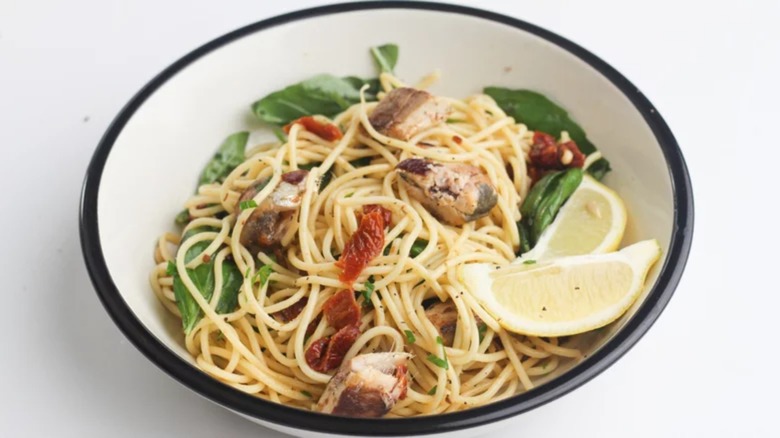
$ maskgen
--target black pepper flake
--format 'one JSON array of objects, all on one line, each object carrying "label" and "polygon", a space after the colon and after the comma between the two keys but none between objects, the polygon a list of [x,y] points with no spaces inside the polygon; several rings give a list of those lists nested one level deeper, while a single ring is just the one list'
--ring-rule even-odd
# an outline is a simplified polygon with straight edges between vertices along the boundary
[{"label": "black pepper flake", "polygon": [[546,311],[547,310],[545,306],[544,308],[543,306],[542,311]]}]

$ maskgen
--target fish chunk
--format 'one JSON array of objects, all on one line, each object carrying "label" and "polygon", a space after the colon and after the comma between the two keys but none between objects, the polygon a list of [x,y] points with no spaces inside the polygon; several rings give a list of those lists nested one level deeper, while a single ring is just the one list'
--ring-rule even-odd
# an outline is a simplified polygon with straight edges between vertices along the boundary
[{"label": "fish chunk", "polygon": [[447,115],[452,111],[449,105],[427,92],[410,88],[397,88],[388,93],[376,107],[370,116],[369,121],[376,130],[387,136],[402,140],[407,140],[419,132],[435,125],[446,119]]},{"label": "fish chunk", "polygon": [[497,202],[498,198],[496,189],[487,177],[479,168],[470,165],[454,163],[450,164],[436,163],[422,158],[410,158],[400,162],[396,168],[411,197],[419,201],[428,211],[439,219],[451,225],[459,226],[487,215]]},{"label": "fish chunk", "polygon": [[[244,225],[239,242],[253,252],[277,245],[287,230],[296,212],[300,206],[305,190],[305,184],[308,170],[296,170],[282,174],[282,180],[270,195],[257,206]],[[244,191],[239,199],[238,204],[253,199],[268,183],[267,179],[257,181]]]},{"label": "fish chunk", "polygon": [[452,346],[457,326],[458,314],[456,307],[450,300],[445,302],[437,302],[425,310],[425,315],[438,331],[442,338],[445,345]]},{"label": "fish chunk", "polygon": [[397,401],[406,397],[408,383],[406,363],[412,355],[405,353],[384,352],[364,354],[356,356],[350,360],[344,362],[336,373],[331,379],[317,405],[316,410],[324,413],[352,417],[372,418],[381,417],[391,410]]}]

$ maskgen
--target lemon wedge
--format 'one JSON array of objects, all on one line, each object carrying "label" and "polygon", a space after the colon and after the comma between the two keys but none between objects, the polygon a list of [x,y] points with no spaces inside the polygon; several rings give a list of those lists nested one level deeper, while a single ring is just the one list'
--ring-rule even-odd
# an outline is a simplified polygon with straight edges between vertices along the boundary
[{"label": "lemon wedge", "polygon": [[498,269],[494,264],[468,264],[460,267],[460,278],[468,290],[486,310],[506,329],[516,333],[538,336],[563,336],[581,333],[604,326],[620,317],[641,294],[649,268],[660,258],[661,250],[656,240],[647,240],[629,246],[617,252],[602,254],[591,254],[565,257],[529,264],[511,264]]},{"label": "lemon wedge", "polygon": [[560,210],[554,221],[545,230],[532,250],[522,255],[518,261],[529,260],[539,261],[558,257],[585,254],[598,254],[612,252],[618,248],[626,226],[626,210],[622,199],[611,189],[586,174],[580,185]]}]

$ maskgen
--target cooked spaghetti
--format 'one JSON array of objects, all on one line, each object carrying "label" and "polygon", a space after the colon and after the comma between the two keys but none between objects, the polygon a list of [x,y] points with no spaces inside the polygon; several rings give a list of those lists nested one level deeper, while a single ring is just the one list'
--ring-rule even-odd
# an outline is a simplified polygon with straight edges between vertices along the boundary
[{"label": "cooked spaghetti", "polygon": [[[485,262],[505,265],[515,259],[523,238],[518,231],[521,204],[531,185],[527,165],[534,133],[505,113],[490,96],[476,95],[465,100],[437,97],[451,109],[446,119],[400,140],[378,131],[369,119],[380,103],[360,101],[328,121],[320,117],[288,125],[287,140],[257,146],[220,182],[201,185],[185,205],[190,219],[183,230],[186,240],[173,233],[163,234],[156,248],[150,284],[169,312],[180,316],[174,276],[195,304],[198,316],[183,340],[200,369],[227,385],[268,400],[305,409],[315,409],[335,369],[307,359],[307,352],[323,339],[319,348],[328,348],[340,326],[324,310],[328,301],[344,290],[351,292],[332,301],[356,299],[359,309],[352,342],[339,361],[374,352],[408,352],[408,388],[386,416],[403,417],[451,412],[486,404],[532,388],[536,378],[552,372],[566,359],[581,357],[579,350],[565,347],[559,339],[530,337],[507,332],[466,291],[456,269],[463,264]],[[412,158],[433,162],[465,164],[479,169],[496,190],[495,204],[485,215],[458,225],[447,223],[412,195],[399,176],[398,164]],[[289,213],[289,223],[274,246],[243,246],[241,236],[252,215],[283,181],[283,175],[306,168],[299,208]],[[378,206],[387,210],[383,244],[353,281],[344,278],[344,255],[367,215]],[[446,302],[458,323],[445,334],[429,309]],[[235,306],[219,309],[226,281],[236,281],[238,292]],[[392,75],[384,73],[379,98],[404,85]],[[201,281],[210,281],[214,292],[209,298],[201,293]],[[322,128],[338,129],[338,135],[323,135]],[[206,273],[202,278],[193,273],[199,268]]]}]

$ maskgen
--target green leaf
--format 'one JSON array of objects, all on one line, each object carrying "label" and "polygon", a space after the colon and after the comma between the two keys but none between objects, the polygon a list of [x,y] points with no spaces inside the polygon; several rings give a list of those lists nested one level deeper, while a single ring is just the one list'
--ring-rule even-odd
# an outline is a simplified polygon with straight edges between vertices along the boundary
[{"label": "green leaf", "polygon": [[416,338],[414,334],[411,330],[404,330],[404,335],[405,333],[407,343],[409,344],[413,344],[416,342]]},{"label": "green leaf", "polygon": [[245,157],[245,150],[249,135],[245,130],[231,135],[224,141],[214,156],[205,167],[200,177],[199,185],[217,182],[223,182],[229,173],[244,161]]},{"label": "green leaf", "polygon": [[370,50],[373,58],[377,66],[381,72],[386,72],[393,73],[396,64],[399,56],[399,49],[397,45],[393,44],[386,44],[381,46],[373,47]]},{"label": "green leaf", "polygon": [[252,199],[240,202],[239,206],[242,211],[246,209],[252,208],[256,208],[257,206],[257,202]]},{"label": "green leaf", "polygon": [[269,276],[273,273],[273,269],[271,265],[262,265],[255,274],[253,278],[253,283],[259,283],[261,287],[268,281]]},{"label": "green leaf", "polygon": [[410,250],[410,257],[415,258],[420,255],[427,246],[429,242],[427,240],[421,239],[416,239],[412,246]]},{"label": "green leaf", "polygon": [[380,82],[378,78],[364,79],[352,76],[341,78],[350,83],[355,89],[360,90],[364,85],[368,85],[369,87],[365,92],[365,96],[367,101],[372,101],[377,100],[377,95],[381,90],[381,86]]},{"label": "green leaf", "polygon": [[238,295],[243,282],[242,276],[236,264],[232,261],[225,261],[222,266],[222,288],[220,296],[216,306],[216,312],[220,314],[229,313],[233,311],[238,306]]},{"label": "green leaf", "polygon": [[186,225],[190,220],[189,209],[185,209],[176,215],[175,219],[175,223],[182,226]]},{"label": "green leaf", "polygon": [[309,392],[305,390],[300,390],[301,394],[305,396],[305,397],[312,398],[312,394]]},{"label": "green leaf", "polygon": [[350,165],[351,165],[356,168],[367,166],[370,164],[373,158],[371,157],[362,157],[360,158],[355,160],[349,161]]},{"label": "green leaf", "polygon": [[283,129],[276,125],[272,125],[271,128],[272,132],[281,143],[286,143],[288,138],[287,134],[285,133]]},{"label": "green leaf", "polygon": [[373,277],[372,275],[364,285],[365,289],[361,292],[365,303],[369,303],[371,300],[371,296],[373,293],[375,289],[375,285],[373,281]]},{"label": "green leaf", "polygon": [[360,101],[359,89],[354,78],[347,79],[339,78],[329,74],[321,74],[272,93],[255,102],[252,106],[253,113],[260,119],[268,123],[279,125],[283,125],[304,116],[315,115],[323,115],[327,117],[331,117],[345,110],[351,105]]},{"label": "green leaf", "polygon": [[525,265],[529,265],[537,263],[536,262],[536,260],[532,260],[531,259],[523,261],[524,266]]},{"label": "green leaf", "polygon": [[591,174],[591,176],[598,180],[602,180],[603,178],[611,169],[610,163],[606,159],[602,158],[595,161],[587,168],[587,172]]},{"label": "green leaf", "polygon": [[[567,131],[571,139],[575,142],[582,153],[586,155],[592,154],[598,149],[590,142],[582,128],[574,121],[570,117],[566,111],[543,95],[534,91],[519,89],[514,90],[500,87],[486,87],[483,92],[492,97],[505,112],[516,120],[525,124],[532,130],[545,132],[556,137],[563,131]],[[599,180],[609,169],[609,164],[607,160],[602,158],[596,162],[604,161],[591,172]]]},{"label": "green leaf", "polygon": [[176,274],[177,273],[177,269],[176,265],[173,261],[169,260],[167,263],[166,270],[167,275],[172,276]]},{"label": "green leaf", "polygon": [[437,389],[437,385],[435,385],[426,393],[429,395],[434,395],[436,393]]},{"label": "green leaf", "polygon": [[482,322],[477,325],[478,329],[479,340],[480,344],[483,340],[487,330],[487,326],[486,323]]},{"label": "green leaf", "polygon": [[429,354],[426,359],[430,362],[439,367],[445,369],[445,370],[449,368],[448,363],[448,361],[437,356],[433,354]]},{"label": "green leaf", "polygon": [[[177,273],[174,277],[174,296],[181,315],[184,333],[188,335],[202,317],[202,311],[197,303],[188,290],[180,276]],[[195,285],[198,291],[206,300],[210,299],[213,293],[214,287],[214,282],[213,263],[204,263],[193,269],[186,269],[186,273]]]},{"label": "green leaf", "polygon": [[427,360],[433,363],[437,366],[446,370],[449,368],[446,352],[443,345],[443,340],[441,336],[437,336],[436,340],[437,344],[441,346],[443,357],[439,357],[433,354],[429,354],[427,357]]}]

